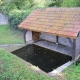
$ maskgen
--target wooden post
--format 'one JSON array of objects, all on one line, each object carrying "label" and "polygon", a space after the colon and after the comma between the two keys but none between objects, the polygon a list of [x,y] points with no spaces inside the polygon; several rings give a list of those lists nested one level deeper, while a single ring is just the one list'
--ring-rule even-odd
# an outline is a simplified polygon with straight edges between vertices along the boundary
[{"label": "wooden post", "polygon": [[56,36],[56,44],[58,44],[58,36]]},{"label": "wooden post", "polygon": [[76,55],[75,57],[76,53],[76,39],[73,39],[73,51],[72,60],[76,60],[75,59]]},{"label": "wooden post", "polygon": [[26,35],[25,37],[27,30],[23,30],[23,36],[25,44],[26,42]]}]

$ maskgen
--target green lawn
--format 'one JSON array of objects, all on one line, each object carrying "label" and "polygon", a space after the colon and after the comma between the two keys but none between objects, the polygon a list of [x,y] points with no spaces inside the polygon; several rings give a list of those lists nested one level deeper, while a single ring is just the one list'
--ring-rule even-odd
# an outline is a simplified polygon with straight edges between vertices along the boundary
[{"label": "green lawn", "polygon": [[66,79],[64,80],[80,80],[80,62],[78,65],[74,64],[68,67],[64,72],[64,73],[66,77]]},{"label": "green lawn", "polygon": [[24,43],[23,39],[22,34],[20,31],[16,30],[15,30],[11,28],[7,25],[0,25],[0,44],[20,44]]},{"label": "green lawn", "polygon": [[28,65],[24,63],[26,62],[24,62],[19,58],[14,55],[4,51],[3,49],[0,49],[0,80],[57,80],[49,77],[49,76],[42,74],[39,73],[35,71],[30,69],[30,67],[26,66]]},{"label": "green lawn", "polygon": [[66,68],[63,72],[60,73],[55,77],[59,80],[80,80],[80,62],[77,66],[75,63]]}]

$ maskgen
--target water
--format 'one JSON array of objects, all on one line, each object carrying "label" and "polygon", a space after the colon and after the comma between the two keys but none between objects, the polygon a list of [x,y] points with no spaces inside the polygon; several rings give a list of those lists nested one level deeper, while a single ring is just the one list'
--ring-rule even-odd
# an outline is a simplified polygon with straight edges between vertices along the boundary
[{"label": "water", "polygon": [[14,54],[28,62],[29,62],[34,65],[37,66],[42,70],[46,72],[49,72],[60,66],[65,63],[72,59],[72,58],[66,55],[64,55],[60,53],[46,49],[32,44],[27,46],[26,46],[17,50],[12,52]]}]

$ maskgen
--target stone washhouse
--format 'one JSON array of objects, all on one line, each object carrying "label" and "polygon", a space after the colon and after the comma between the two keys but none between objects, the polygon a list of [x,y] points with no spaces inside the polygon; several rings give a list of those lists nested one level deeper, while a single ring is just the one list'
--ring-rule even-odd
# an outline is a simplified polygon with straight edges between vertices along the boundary
[{"label": "stone washhouse", "polygon": [[18,27],[22,29],[23,29],[24,33],[24,38],[25,42],[26,42],[30,44],[32,43],[39,46],[49,49],[54,51],[59,52],[66,55],[71,56],[74,61],[78,56],[79,58],[80,48],[80,8],[46,8],[44,9],[37,9],[35,10],[27,17],[20,23]]}]

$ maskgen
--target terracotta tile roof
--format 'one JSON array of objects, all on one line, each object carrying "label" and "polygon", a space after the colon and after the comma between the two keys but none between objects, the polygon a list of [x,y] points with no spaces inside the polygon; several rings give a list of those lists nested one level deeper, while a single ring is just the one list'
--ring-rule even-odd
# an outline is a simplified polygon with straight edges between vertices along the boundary
[{"label": "terracotta tile roof", "polygon": [[76,38],[80,30],[80,8],[47,8],[45,9],[37,9],[32,12],[28,17],[19,24],[19,28],[30,30],[40,32],[44,32],[59,36],[62,36],[72,38]]}]

